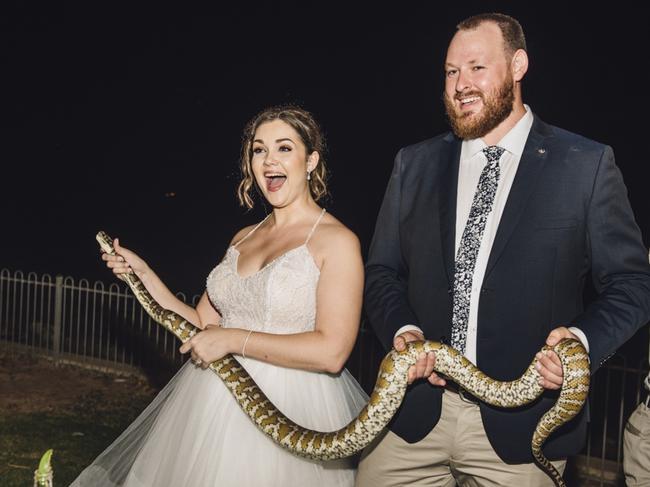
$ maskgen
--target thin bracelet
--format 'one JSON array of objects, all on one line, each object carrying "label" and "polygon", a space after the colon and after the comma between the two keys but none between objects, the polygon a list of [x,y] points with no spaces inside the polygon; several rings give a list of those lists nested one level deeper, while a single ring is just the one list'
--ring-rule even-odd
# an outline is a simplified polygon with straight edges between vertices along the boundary
[{"label": "thin bracelet", "polygon": [[253,331],[254,330],[250,330],[246,337],[246,338],[243,345],[241,354],[243,358],[246,358],[245,351],[246,346],[251,335]]}]

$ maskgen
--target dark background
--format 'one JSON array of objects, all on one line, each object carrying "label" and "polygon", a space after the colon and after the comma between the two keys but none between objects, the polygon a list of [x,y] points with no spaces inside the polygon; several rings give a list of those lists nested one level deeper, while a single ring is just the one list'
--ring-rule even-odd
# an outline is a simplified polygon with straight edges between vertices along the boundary
[{"label": "dark background", "polygon": [[235,199],[241,131],[246,121],[266,105],[295,101],[315,113],[328,134],[332,198],[326,207],[359,235],[366,253],[395,153],[402,147],[447,130],[440,94],[443,88],[442,63],[455,23],[472,14],[495,9],[519,18],[527,35],[530,66],[524,85],[524,99],[543,120],[613,146],[645,241],[650,237],[647,170],[649,4],[565,2],[446,2],[392,3],[391,8],[320,3],[291,6],[277,3],[233,5],[226,3],[210,11],[179,4],[173,8],[92,2],[93,6],[13,4],[1,18],[3,104],[0,183],[1,222],[0,268],[112,281],[101,264],[94,234],[102,228],[142,255],[174,291],[201,293],[209,270],[218,262],[236,229],[262,218],[266,209],[259,207],[248,213],[238,207]]}]

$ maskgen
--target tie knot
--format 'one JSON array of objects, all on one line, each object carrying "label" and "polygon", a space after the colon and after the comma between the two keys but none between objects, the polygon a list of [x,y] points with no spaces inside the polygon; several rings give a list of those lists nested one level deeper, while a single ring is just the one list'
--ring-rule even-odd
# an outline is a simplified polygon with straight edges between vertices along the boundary
[{"label": "tie knot", "polygon": [[497,146],[494,145],[486,147],[482,150],[486,157],[488,162],[491,163],[499,160],[501,156],[505,150],[504,148]]}]

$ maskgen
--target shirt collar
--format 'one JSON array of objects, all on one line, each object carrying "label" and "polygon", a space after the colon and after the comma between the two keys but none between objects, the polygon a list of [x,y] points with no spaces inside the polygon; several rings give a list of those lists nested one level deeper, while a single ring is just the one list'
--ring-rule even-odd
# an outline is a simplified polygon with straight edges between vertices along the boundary
[{"label": "shirt collar", "polygon": [[[521,158],[534,118],[532,112],[529,106],[525,104],[526,113],[516,124],[496,145]],[[464,152],[468,157],[472,157],[484,149],[487,145],[481,138],[463,140]]]}]

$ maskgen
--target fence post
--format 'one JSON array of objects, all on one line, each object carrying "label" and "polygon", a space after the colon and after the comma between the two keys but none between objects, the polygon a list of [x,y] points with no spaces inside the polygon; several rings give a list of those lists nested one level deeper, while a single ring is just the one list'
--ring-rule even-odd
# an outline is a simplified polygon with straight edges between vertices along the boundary
[{"label": "fence post", "polygon": [[63,276],[57,274],[55,281],[55,301],[54,318],[53,341],[53,351],[56,355],[60,353],[62,321],[63,297]]}]

